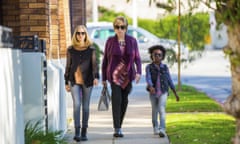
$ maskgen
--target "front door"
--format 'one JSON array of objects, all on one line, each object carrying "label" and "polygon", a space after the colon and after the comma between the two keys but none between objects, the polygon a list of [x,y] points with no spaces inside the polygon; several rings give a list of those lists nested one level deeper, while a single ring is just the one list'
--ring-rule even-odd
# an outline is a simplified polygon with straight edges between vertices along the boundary
[{"label": "front door", "polygon": [[0,25],[3,25],[3,14],[2,16],[3,12],[2,10],[3,8],[2,7],[3,3],[2,5],[2,0],[0,0]]}]

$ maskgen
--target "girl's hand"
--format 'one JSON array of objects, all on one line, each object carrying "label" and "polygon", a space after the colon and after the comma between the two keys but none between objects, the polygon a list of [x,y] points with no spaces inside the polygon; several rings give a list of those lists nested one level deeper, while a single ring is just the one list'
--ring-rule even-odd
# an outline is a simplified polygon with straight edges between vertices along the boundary
[{"label": "girl's hand", "polygon": [[141,75],[140,74],[136,74],[135,78],[135,82],[138,83],[140,81]]},{"label": "girl's hand", "polygon": [[153,87],[149,87],[149,91],[151,94],[155,94],[156,92],[155,93],[155,88]]},{"label": "girl's hand", "polygon": [[176,94],[175,96],[176,98],[177,103],[180,99],[178,95]]}]

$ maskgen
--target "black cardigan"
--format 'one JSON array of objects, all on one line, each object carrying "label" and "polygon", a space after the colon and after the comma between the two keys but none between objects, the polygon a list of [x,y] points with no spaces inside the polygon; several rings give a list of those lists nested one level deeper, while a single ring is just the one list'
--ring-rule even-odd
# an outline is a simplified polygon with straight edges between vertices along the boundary
[{"label": "black cardigan", "polygon": [[96,56],[95,48],[91,46],[86,49],[87,50],[82,50],[82,51],[74,49],[73,46],[70,46],[67,50],[66,67],[64,76],[65,78],[65,83],[67,86],[68,82],[71,82],[71,85],[75,84],[75,79],[74,74],[76,71],[78,66],[80,66],[84,82],[84,84],[86,87],[93,86],[93,82],[94,78],[100,79],[99,78],[99,70],[97,61]]}]

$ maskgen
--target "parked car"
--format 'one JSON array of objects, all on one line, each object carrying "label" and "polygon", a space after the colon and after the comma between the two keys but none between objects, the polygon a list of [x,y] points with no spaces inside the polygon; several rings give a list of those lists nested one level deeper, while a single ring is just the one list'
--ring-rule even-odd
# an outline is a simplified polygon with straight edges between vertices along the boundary
[{"label": "parked car", "polygon": [[[175,57],[178,50],[178,48],[177,41],[168,39],[165,39],[159,38],[153,34],[142,28],[138,27],[134,27],[130,25],[128,27],[127,33],[137,39],[140,54],[142,62],[146,62],[150,61],[148,50],[151,46],[158,44],[163,45],[166,49],[171,50],[175,52]],[[90,36],[96,45],[100,48],[101,52],[104,52],[105,44],[105,43],[109,36],[113,36],[115,34],[112,23],[106,22],[99,22],[97,23],[87,23],[87,28]],[[188,57],[188,48],[184,45],[181,42],[181,58],[183,59],[187,59]]]}]

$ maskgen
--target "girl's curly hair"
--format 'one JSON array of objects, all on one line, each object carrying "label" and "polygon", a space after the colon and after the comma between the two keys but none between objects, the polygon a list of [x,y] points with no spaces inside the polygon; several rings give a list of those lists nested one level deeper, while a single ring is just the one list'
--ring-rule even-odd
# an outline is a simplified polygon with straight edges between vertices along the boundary
[{"label": "girl's curly hair", "polygon": [[148,49],[149,55],[150,53],[150,57],[153,61],[152,55],[154,50],[160,50],[162,53],[162,60],[164,60],[166,52],[166,49],[161,45],[155,45],[151,47]]}]

